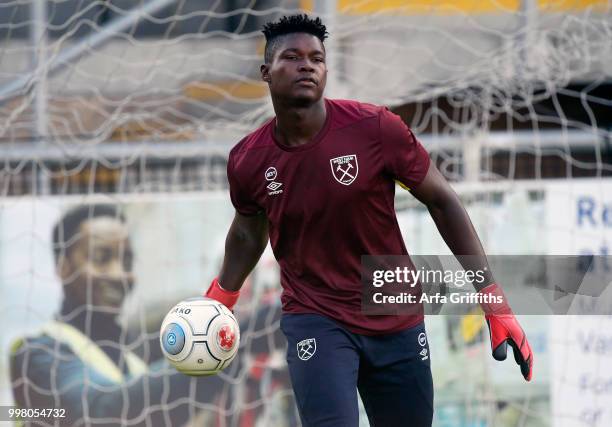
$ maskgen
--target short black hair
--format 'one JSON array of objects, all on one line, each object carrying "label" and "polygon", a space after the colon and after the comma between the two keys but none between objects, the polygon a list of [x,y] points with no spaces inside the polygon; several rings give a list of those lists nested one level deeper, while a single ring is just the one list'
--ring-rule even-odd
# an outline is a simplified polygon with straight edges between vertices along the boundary
[{"label": "short black hair", "polygon": [[307,33],[315,36],[323,43],[329,34],[325,26],[319,17],[312,18],[305,14],[298,15],[282,16],[278,21],[266,23],[262,30],[266,40],[264,59],[266,63],[272,62],[275,50],[281,37],[288,34],[297,33]]},{"label": "short black hair", "polygon": [[117,206],[110,204],[84,204],[71,209],[63,214],[53,228],[52,237],[53,252],[56,264],[58,263],[62,252],[66,253],[66,248],[72,243],[79,231],[82,223],[93,218],[100,217],[109,217],[117,219],[125,223],[125,218]]}]

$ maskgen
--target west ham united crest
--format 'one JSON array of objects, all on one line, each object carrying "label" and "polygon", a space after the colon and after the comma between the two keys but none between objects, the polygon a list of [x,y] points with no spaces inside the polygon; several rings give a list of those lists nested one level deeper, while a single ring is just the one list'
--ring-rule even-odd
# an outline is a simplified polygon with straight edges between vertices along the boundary
[{"label": "west ham united crest", "polygon": [[357,177],[358,173],[358,164],[356,155],[352,154],[338,157],[330,159],[330,163],[333,175],[336,180],[340,183],[344,185],[349,185],[354,182]]},{"label": "west ham united crest", "polygon": [[315,354],[316,350],[316,338],[311,338],[307,339],[301,341],[297,343],[297,352],[298,356],[301,360],[305,361],[311,358]]}]

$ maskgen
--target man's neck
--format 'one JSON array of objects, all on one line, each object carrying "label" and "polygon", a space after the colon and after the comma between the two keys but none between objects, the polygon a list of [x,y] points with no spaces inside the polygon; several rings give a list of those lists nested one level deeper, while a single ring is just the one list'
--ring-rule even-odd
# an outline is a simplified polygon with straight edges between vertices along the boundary
[{"label": "man's neck", "polygon": [[312,104],[300,106],[292,105],[287,105],[287,103],[277,100],[273,100],[274,109],[276,114],[276,126],[274,130],[275,136],[282,144],[289,146],[297,146],[305,144],[309,142],[317,135],[324,125],[327,115],[324,98],[323,98]]},{"label": "man's neck", "polygon": [[95,341],[102,338],[117,340],[122,333],[122,330],[117,321],[117,314],[89,309],[89,305],[72,301],[68,298],[65,298],[60,309],[59,320],[70,324],[86,334]]}]

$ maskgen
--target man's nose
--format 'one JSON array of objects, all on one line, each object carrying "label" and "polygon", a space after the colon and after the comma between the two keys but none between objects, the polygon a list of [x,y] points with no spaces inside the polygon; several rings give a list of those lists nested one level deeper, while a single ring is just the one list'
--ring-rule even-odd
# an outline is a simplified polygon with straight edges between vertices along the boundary
[{"label": "man's nose", "polygon": [[110,280],[121,281],[129,285],[132,285],[134,281],[134,275],[132,271],[126,270],[122,262],[120,260],[113,262],[108,271],[104,275]]},{"label": "man's nose", "polygon": [[314,72],[315,69],[314,66],[311,61],[307,58],[300,62],[299,72]]}]

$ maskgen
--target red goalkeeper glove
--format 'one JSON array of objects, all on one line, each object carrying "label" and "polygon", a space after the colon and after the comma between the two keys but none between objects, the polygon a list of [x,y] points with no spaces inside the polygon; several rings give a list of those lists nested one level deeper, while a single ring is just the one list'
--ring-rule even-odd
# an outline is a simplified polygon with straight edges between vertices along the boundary
[{"label": "red goalkeeper glove", "polygon": [[503,299],[500,303],[492,302],[489,303],[485,302],[481,303],[489,329],[493,356],[496,360],[501,361],[505,360],[507,356],[507,343],[512,347],[516,363],[520,366],[522,374],[527,381],[530,381],[532,377],[533,359],[533,353],[523,330],[519,324],[507,302],[506,298],[501,288],[496,284],[491,284],[480,291],[481,294],[486,294]]},{"label": "red goalkeeper glove", "polygon": [[241,291],[228,291],[222,288],[219,283],[218,278],[214,278],[210,286],[204,296],[215,300],[225,305],[228,309],[232,310],[238,299]]}]

